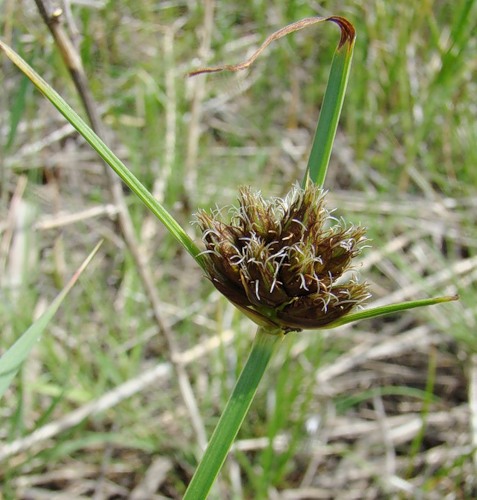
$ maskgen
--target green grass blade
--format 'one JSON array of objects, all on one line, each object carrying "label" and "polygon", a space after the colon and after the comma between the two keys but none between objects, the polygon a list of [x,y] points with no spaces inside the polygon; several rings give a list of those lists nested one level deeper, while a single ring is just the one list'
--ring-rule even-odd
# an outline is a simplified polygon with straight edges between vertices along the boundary
[{"label": "green grass blade", "polygon": [[337,17],[331,17],[326,19],[339,25],[341,32],[341,39],[333,58],[326,90],[321,109],[304,180],[306,182],[307,177],[319,186],[323,186],[326,176],[329,162],[344,99],[350,70],[355,40],[355,31],[353,25],[343,18]]},{"label": "green grass blade", "polygon": [[18,126],[25,110],[27,92],[30,85],[29,79],[23,77],[17,88],[12,96],[10,111],[10,120],[8,136],[5,146],[5,150],[8,151],[11,147],[15,139]]},{"label": "green grass blade", "polygon": [[349,75],[356,35],[354,26],[344,18],[336,16],[326,17],[316,17],[306,18],[286,26],[270,35],[254,53],[244,62],[233,65],[228,64],[219,66],[202,68],[191,72],[188,76],[193,76],[205,73],[213,73],[223,71],[239,71],[250,67],[260,55],[272,42],[308,26],[327,21],[337,24],[341,30],[341,38],[333,58],[328,82],[321,110],[303,183],[304,184],[308,178],[320,186],[324,183],[334,140],[343,103]]},{"label": "green grass blade", "polygon": [[54,89],[43,80],[22,58],[7,45],[0,40],[0,48],[15,65],[25,74],[38,89],[58,110],[84,138],[98,154],[119,176],[123,181],[136,195],[142,202],[164,225],[168,230],[202,267],[203,261],[200,255],[200,250],[179,224],[120,160]]},{"label": "green grass blade", "polygon": [[390,314],[400,312],[411,309],[433,305],[458,300],[458,296],[445,296],[439,297],[410,301],[382,306],[365,310],[355,313],[347,315],[328,325],[326,328],[333,328],[344,325],[349,323],[366,319],[371,319],[376,317]]},{"label": "green grass blade", "polygon": [[37,343],[41,335],[48,324],[56,313],[61,304],[80,276],[92,259],[100,247],[101,243],[97,245],[74,274],[63,290],[58,295],[39,319],[34,322],[22,335],[3,355],[0,359],[0,397],[2,397],[21,366],[33,348]]},{"label": "green grass blade", "polygon": [[232,394],[211,437],[207,448],[184,495],[184,500],[190,500],[205,499],[213,484],[223,464],[252,402],[258,386],[277,344],[284,336],[280,334],[271,334],[260,328],[257,333],[248,359],[238,379]]}]

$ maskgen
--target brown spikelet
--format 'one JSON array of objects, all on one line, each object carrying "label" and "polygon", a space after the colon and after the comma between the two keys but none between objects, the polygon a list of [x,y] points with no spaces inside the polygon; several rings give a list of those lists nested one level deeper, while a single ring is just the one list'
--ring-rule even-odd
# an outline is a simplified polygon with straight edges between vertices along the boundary
[{"label": "brown spikelet", "polygon": [[296,185],[285,199],[277,198],[265,200],[260,193],[247,188],[240,189],[239,206],[233,209],[230,223],[224,222],[221,212],[211,213],[200,211],[195,215],[206,247],[205,256],[208,276],[216,288],[258,324],[287,331],[325,327],[350,311],[369,297],[366,284],[344,276],[350,269],[353,258],[357,256],[366,240],[364,227],[358,226],[349,226],[331,216],[324,203],[324,191],[310,182],[304,189]]}]

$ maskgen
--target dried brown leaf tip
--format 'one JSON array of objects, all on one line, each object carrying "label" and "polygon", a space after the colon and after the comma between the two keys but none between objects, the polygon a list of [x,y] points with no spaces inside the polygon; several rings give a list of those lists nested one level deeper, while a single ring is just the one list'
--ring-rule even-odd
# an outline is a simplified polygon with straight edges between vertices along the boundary
[{"label": "dried brown leaf tip", "polygon": [[223,209],[212,212],[200,211],[195,215],[206,247],[204,255],[208,277],[217,289],[246,314],[260,325],[286,332],[325,327],[349,312],[368,297],[367,284],[358,282],[353,275],[348,277],[353,258],[357,256],[366,240],[364,227],[351,226],[333,217],[324,204],[325,192],[310,181],[304,189],[296,185],[285,198],[264,199],[260,193],[247,188],[240,189],[239,206],[230,208],[229,222],[224,221]]}]

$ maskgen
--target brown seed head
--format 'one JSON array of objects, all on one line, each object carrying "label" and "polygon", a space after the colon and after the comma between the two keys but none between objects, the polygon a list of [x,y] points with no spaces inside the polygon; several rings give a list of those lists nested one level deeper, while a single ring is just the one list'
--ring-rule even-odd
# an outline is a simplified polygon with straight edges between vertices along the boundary
[{"label": "brown seed head", "polygon": [[360,283],[352,278],[345,278],[344,273],[350,269],[352,260],[361,250],[365,237],[365,229],[360,226],[348,226],[342,221],[332,217],[324,204],[324,192],[310,181],[304,189],[296,185],[285,199],[277,198],[265,200],[260,193],[247,188],[240,189],[239,206],[233,208],[230,223],[224,222],[220,211],[213,213],[199,211],[196,216],[206,248],[204,254],[208,276],[216,288],[258,324],[287,331],[324,327],[346,314],[354,307],[369,297],[366,283]]}]

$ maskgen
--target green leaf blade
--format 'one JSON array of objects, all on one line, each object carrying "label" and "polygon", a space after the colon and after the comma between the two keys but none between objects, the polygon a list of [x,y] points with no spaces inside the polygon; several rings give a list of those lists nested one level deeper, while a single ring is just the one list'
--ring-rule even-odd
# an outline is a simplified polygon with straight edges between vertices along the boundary
[{"label": "green leaf blade", "polygon": [[58,295],[46,310],[21,336],[3,355],[0,359],[0,398],[5,393],[23,363],[39,340],[43,332],[78,279],[99,249],[101,242],[97,245],[74,274],[63,290]]},{"label": "green leaf blade", "polygon": [[83,137],[98,154],[117,174],[151,212],[158,218],[177,241],[182,245],[201,267],[204,266],[201,251],[181,226],[153,196],[101,139],[49,84],[39,75],[14,51],[7,45],[0,40],[0,48],[6,55],[29,79],[36,87],[56,108]]},{"label": "green leaf blade", "polygon": [[368,309],[347,315],[328,325],[327,328],[333,328],[357,321],[368,319],[372,319],[377,317],[404,311],[416,308],[425,307],[442,303],[458,300],[458,296],[444,296],[439,297],[403,302],[394,304],[386,305]]},{"label": "green leaf blade", "polygon": [[304,184],[308,178],[318,185],[323,186],[326,176],[332,149],[344,100],[349,77],[356,35],[354,28],[346,19],[338,17],[330,17],[325,20],[337,23],[341,30],[341,39],[332,61],[330,73],[309,158],[306,173],[304,179]]}]

